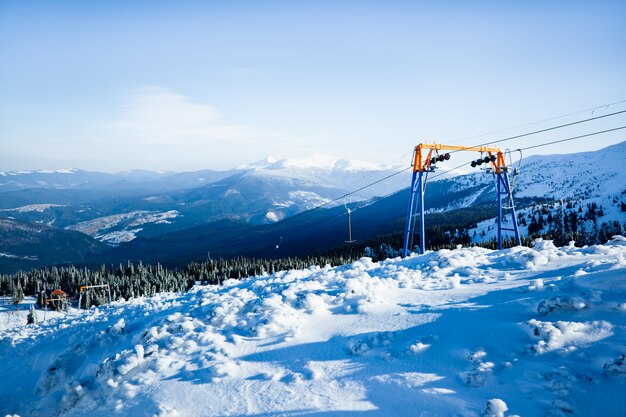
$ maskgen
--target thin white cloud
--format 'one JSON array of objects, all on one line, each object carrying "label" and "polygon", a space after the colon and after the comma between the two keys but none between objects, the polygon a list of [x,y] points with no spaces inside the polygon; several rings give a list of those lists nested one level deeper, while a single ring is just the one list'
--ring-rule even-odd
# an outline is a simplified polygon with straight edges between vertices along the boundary
[{"label": "thin white cloud", "polygon": [[208,168],[227,169],[237,164],[257,158],[258,149],[276,146],[282,135],[271,135],[243,125],[225,123],[220,111],[211,105],[197,100],[173,90],[159,87],[146,87],[129,91],[121,100],[117,119],[105,124],[100,132],[89,142],[92,150],[99,147],[98,157],[106,157],[107,163],[117,169],[141,168],[178,171]]},{"label": "thin white cloud", "polygon": [[216,108],[207,104],[196,102],[186,96],[165,88],[155,87],[148,87],[133,90],[124,98],[121,108],[123,113],[120,119],[111,123],[107,126],[113,135],[126,143],[135,143],[160,145],[175,144],[196,144],[206,142],[225,140],[234,141],[248,141],[256,135],[252,130],[244,126],[223,124],[220,120],[222,115]]},{"label": "thin white cloud", "polygon": [[214,121],[220,117],[219,113],[214,107],[204,104],[193,102],[190,98],[168,89],[156,87],[148,87],[132,90],[124,99],[123,108],[125,112],[124,119],[116,124],[120,128],[150,129],[161,128],[194,127],[201,126]]}]

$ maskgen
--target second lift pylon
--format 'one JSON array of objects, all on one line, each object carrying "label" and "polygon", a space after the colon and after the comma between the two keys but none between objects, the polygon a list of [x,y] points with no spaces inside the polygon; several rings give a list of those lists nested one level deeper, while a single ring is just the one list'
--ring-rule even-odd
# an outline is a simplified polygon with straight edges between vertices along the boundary
[{"label": "second lift pylon", "polygon": [[[425,189],[428,173],[434,171],[436,163],[450,160],[450,153],[440,155],[438,151],[472,151],[481,153],[481,159],[472,162],[472,167],[484,164],[488,165],[490,173],[495,177],[497,198],[497,229],[498,249],[502,249],[502,235],[504,231],[510,231],[514,233],[517,244],[521,246],[521,241],[509,177],[503,153],[499,148],[445,145],[439,144],[420,144],[415,147],[412,164],[413,168],[412,180],[410,189],[403,248],[403,256],[407,256],[413,247],[417,224],[419,220],[419,241],[418,245],[420,253],[425,253]],[[506,228],[502,225],[506,210],[510,210],[512,228]],[[421,153],[425,150],[429,150],[426,157]],[[483,158],[484,154],[488,155]]]}]

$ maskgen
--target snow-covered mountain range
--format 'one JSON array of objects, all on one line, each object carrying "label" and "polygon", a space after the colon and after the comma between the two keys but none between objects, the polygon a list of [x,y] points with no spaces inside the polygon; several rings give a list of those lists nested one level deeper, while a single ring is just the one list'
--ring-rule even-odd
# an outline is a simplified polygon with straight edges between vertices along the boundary
[{"label": "snow-covered mountain range", "polygon": [[[205,170],[192,172],[163,172],[136,170],[114,173],[91,172],[78,169],[70,169],[0,172],[0,193],[11,191],[37,189],[50,189],[61,190],[76,189],[85,190],[89,189],[107,191],[111,193],[119,193],[130,186],[134,191],[172,191],[198,187],[219,181],[232,176],[261,177],[297,179],[306,184],[348,190],[355,184],[364,183],[361,178],[380,173],[393,172],[399,166],[390,166],[362,161],[339,159],[325,154],[314,154],[304,158],[276,160],[270,157],[226,171]],[[368,189],[358,196],[369,197],[389,193],[390,188],[403,187],[407,181],[395,182],[391,181],[382,186]]]},{"label": "snow-covered mountain range", "polygon": [[[323,155],[313,155],[308,158],[276,161],[269,158],[228,171],[204,171],[181,173],[163,173],[136,171],[114,174],[94,173],[72,169],[55,171],[11,172],[0,175],[0,215],[28,222],[35,222],[82,232],[107,243],[116,244],[131,240],[138,236],[153,236],[226,218],[242,220],[254,224],[272,223],[312,207],[329,202],[364,184],[397,172],[398,168],[356,161],[342,160]],[[399,175],[350,196],[346,202],[363,200],[393,192],[406,186],[407,175]],[[334,204],[345,203],[342,198]]]},{"label": "snow-covered mountain range", "polygon": [[[281,236],[293,235],[291,228],[307,227],[304,223],[321,221],[324,210],[345,204],[342,195],[400,171],[403,167],[391,167],[363,162],[343,160],[321,155],[313,155],[308,158],[276,161],[270,158],[226,171],[205,171],[182,173],[157,173],[135,172],[112,174],[89,173],[75,170],[4,173],[0,178],[0,216],[26,223],[43,224],[62,230],[82,232],[104,243],[124,246],[112,261],[123,255],[140,260],[140,254],[159,254],[155,246],[184,247],[187,254],[204,254],[219,241],[225,244],[245,235],[248,239],[233,247],[246,251],[246,244],[259,241],[255,226],[277,224],[276,233],[264,234],[273,244],[263,244],[272,248]],[[588,205],[594,204],[601,208],[597,226],[605,222],[626,223],[626,177],[623,172],[626,161],[626,141],[598,151],[564,155],[532,156],[521,160],[521,172],[512,178],[516,201],[523,217],[522,231],[526,233],[539,203],[553,205],[546,210],[554,212],[557,208],[554,204],[562,199],[574,210],[586,211]],[[356,238],[362,240],[402,230],[406,208],[406,197],[393,193],[409,186],[409,170],[351,195],[345,202],[368,201],[352,214]],[[475,207],[494,206],[495,196],[493,175],[477,170],[473,173],[429,182],[426,201],[428,212],[440,214]],[[319,250],[313,242],[323,242],[313,234],[324,232],[339,244],[344,241],[345,219],[339,218],[324,225],[331,228],[310,228],[299,238],[310,241],[310,250]],[[278,226],[282,220],[333,199],[337,200],[315,216],[306,216],[288,227]],[[495,232],[494,221],[487,216],[475,220],[486,220],[470,232],[474,241],[491,238]],[[31,187],[16,191],[15,180]],[[271,256],[266,251],[254,250],[252,256]],[[123,245],[142,237],[136,248]],[[21,256],[42,257],[37,254],[20,251]],[[230,221],[234,222],[220,235],[221,227]],[[193,242],[194,247],[181,246],[181,242]],[[331,215],[340,215],[344,207],[338,208]],[[448,165],[444,162],[439,169],[446,170]]]}]

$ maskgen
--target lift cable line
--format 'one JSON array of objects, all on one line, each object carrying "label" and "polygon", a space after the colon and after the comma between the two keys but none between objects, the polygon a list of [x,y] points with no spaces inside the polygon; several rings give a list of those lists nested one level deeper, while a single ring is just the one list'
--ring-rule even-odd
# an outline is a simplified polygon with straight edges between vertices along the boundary
[{"label": "lift cable line", "polygon": [[526,123],[506,128],[496,130],[474,135],[451,141],[448,143],[455,143],[489,135],[508,131],[514,129],[538,124],[560,119],[566,117],[582,114],[583,113],[592,112],[591,115],[596,110],[603,109],[607,109],[613,106],[626,103],[626,100],[623,100],[609,103],[586,109],[555,116],[549,118]]},{"label": "lift cable line", "polygon": [[[616,127],[616,128],[599,131],[577,136],[567,138],[549,142],[543,143],[522,148],[513,149],[509,150],[512,152],[519,151],[523,151],[527,150],[551,145],[553,144],[566,142],[583,138],[625,129],[626,129],[626,126]],[[450,172],[454,171],[463,167],[471,164],[471,162],[467,162],[454,167],[429,177],[432,179],[442,176]]]},{"label": "lift cable line", "polygon": [[[616,128],[600,131],[590,133],[567,138],[556,141],[547,142],[529,147],[517,149],[511,151],[524,150],[552,145],[550,144],[565,142],[610,132],[619,130],[626,129],[626,125]],[[324,218],[312,223],[307,224],[291,232],[292,233],[298,233],[346,214],[343,212]],[[341,199],[343,196],[294,215],[284,220],[281,224],[293,219],[304,215]],[[398,175],[414,167],[409,165],[408,167],[365,186],[346,194],[347,197],[363,189],[367,188],[393,176]],[[429,179],[434,179],[471,164],[471,162],[467,162],[441,172],[434,175],[430,175]],[[225,243],[214,250],[219,250],[236,243],[235,241]],[[352,214],[361,208],[359,207],[352,209],[351,214]],[[276,224],[266,226],[266,231],[276,225]],[[392,192],[383,197],[387,197],[397,192]],[[281,236],[281,243],[285,237]]]},{"label": "lift cable line", "polygon": [[[486,142],[475,146],[484,146],[499,143],[533,135],[563,128],[596,120],[617,115],[626,113],[626,110],[622,110],[604,115],[594,117],[580,120],[547,128],[538,130],[509,137],[502,139]],[[450,153],[458,152],[459,151],[454,151]]]},{"label": "lift cable line", "polygon": [[624,126],[618,127],[597,132],[586,134],[568,138],[549,142],[518,149],[514,149],[517,150],[522,151],[550,145],[560,143],[566,142],[578,139],[596,135],[615,131],[619,130],[626,129],[626,125]]},{"label": "lift cable line", "polygon": [[[283,225],[288,222],[331,204],[372,186],[403,173],[411,169],[411,165],[398,171],[382,178],[334,199],[318,205],[314,207],[291,216],[279,223],[267,225],[261,232],[264,232],[274,227],[278,224]],[[340,213],[313,223],[308,224],[303,227],[291,232],[291,233],[295,233],[325,222],[339,216],[346,215],[345,211]],[[229,241],[211,250],[215,252],[237,243],[236,241]],[[279,244],[275,245],[278,250],[284,239],[281,235]],[[351,212],[355,211],[353,208]]]}]

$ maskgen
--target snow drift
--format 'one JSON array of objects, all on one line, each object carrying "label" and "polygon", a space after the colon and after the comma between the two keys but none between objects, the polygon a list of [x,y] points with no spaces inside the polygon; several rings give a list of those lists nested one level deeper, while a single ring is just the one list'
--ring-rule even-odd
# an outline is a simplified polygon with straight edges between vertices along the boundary
[{"label": "snow drift", "polygon": [[25,416],[111,416],[445,416],[624,415],[626,384],[626,238],[616,237],[605,246],[556,248],[550,241],[537,241],[534,247],[495,251],[479,248],[457,248],[374,263],[368,257],[342,267],[320,266],[227,282],[222,286],[197,286],[187,293],[168,293],[149,298],[115,302],[109,307],[77,312],[38,325],[14,327],[0,335],[0,352],[5,361],[0,373],[0,412]]}]

